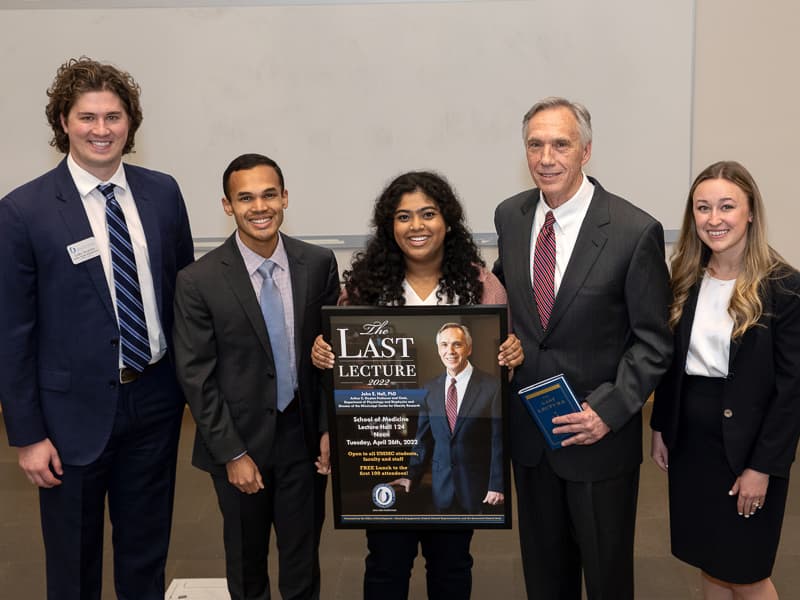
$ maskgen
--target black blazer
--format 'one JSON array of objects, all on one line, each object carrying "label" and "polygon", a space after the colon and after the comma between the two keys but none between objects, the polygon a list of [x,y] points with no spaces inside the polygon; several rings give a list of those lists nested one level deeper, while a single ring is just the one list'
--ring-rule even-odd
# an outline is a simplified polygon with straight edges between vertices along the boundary
[{"label": "black blazer", "polygon": [[[275,433],[277,406],[276,400],[275,361],[288,358],[273,355],[260,306],[233,234],[221,245],[179,273],[175,299],[175,328],[174,332],[178,377],[197,425],[193,457],[194,466],[224,476],[226,463],[246,451],[261,469],[269,459]],[[311,364],[310,353],[314,338],[321,332],[321,306],[335,304],[339,293],[338,268],[332,251],[281,235],[289,259],[295,318],[295,342],[300,403],[306,445],[311,460],[319,454],[320,406],[319,371]]]},{"label": "black blazer", "polygon": [[[746,467],[777,477],[788,477],[800,434],[800,274],[792,269],[783,277],[769,281],[762,296],[764,310],[757,326],[749,328],[739,339],[731,343],[728,375],[723,385],[723,409],[719,416],[721,422],[726,455],[732,469],[738,476]],[[699,289],[699,284],[690,293],[674,336],[675,361],[656,391],[651,426],[656,431],[660,431],[668,448],[673,448],[678,434],[686,360]]]},{"label": "black blazer", "polygon": [[[540,197],[538,189],[523,192],[500,203],[495,214],[499,256],[493,270],[506,287],[514,331],[521,340],[526,355],[524,363],[514,370],[509,403],[512,459],[521,464],[534,467],[545,455],[556,473],[563,478],[575,481],[595,481],[614,477],[630,471],[642,462],[641,408],[668,367],[672,351],[667,319],[669,288],[662,227],[656,220],[630,203],[604,190],[596,180],[589,178],[596,188],[555,300],[547,330],[542,330],[531,285],[529,260],[534,212]],[[601,440],[589,446],[573,446],[551,451],[516,393],[520,388],[563,372],[580,401],[587,401],[612,431]]]}]

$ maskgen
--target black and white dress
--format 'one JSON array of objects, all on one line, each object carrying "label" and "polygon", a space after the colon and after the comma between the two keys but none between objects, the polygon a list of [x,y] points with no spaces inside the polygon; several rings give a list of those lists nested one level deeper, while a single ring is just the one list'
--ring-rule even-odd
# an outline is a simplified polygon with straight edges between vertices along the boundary
[{"label": "black and white dress", "polygon": [[672,551],[675,556],[718,579],[739,584],[753,583],[770,576],[777,551],[788,486],[787,478],[770,477],[764,508],[748,519],[737,514],[737,497],[728,494],[738,475],[732,469],[726,454],[720,415],[725,415],[722,390],[729,367],[730,345],[733,322],[727,310],[736,281],[717,280],[706,273],[700,287],[686,361],[681,396],[678,434],[669,454],[669,496]]}]

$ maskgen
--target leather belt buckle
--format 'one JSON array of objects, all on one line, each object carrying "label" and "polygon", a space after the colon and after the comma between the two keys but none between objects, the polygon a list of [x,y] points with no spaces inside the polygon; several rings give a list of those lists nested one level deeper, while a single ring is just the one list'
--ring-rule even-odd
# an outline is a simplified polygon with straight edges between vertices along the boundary
[{"label": "leather belt buckle", "polygon": [[128,367],[120,368],[119,375],[119,380],[120,384],[128,384],[133,382],[137,380],[141,374],[135,370]]}]

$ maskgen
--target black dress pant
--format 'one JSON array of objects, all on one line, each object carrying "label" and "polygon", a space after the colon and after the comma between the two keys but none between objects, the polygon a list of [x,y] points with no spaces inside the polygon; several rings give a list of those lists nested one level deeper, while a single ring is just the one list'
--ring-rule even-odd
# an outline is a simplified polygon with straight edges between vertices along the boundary
[{"label": "black dress pant", "polygon": [[212,475],[214,485],[223,519],[227,582],[231,600],[269,600],[271,596],[267,561],[271,528],[275,529],[279,569],[278,587],[283,600],[309,600],[313,597],[315,584],[314,569],[318,567],[316,546],[315,505],[315,470],[305,445],[299,412],[294,404],[283,413],[279,413],[271,461],[269,465],[259,466],[265,488],[254,494],[243,494],[227,481],[227,477]]},{"label": "black dress pant", "polygon": [[513,463],[518,502],[520,543],[527,594],[529,599],[566,600],[581,600],[581,571],[583,571],[588,600],[633,600],[633,546],[639,475],[639,468],[615,478],[593,482],[575,482],[561,479],[554,472],[544,457],[537,466],[531,467]]},{"label": "black dress pant", "polygon": [[410,575],[420,544],[426,561],[426,579],[429,600],[466,600],[470,598],[472,580],[471,571],[473,561],[469,551],[473,530],[367,530],[368,555],[366,559],[366,569],[364,583],[364,600],[404,600],[408,598]]}]

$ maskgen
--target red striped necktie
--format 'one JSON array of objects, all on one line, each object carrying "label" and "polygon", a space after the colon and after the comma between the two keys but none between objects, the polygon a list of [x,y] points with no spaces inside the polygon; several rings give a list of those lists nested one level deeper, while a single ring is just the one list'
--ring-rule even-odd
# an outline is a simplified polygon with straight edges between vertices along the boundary
[{"label": "red striped necktie", "polygon": [[555,221],[552,211],[547,211],[545,221],[538,235],[535,246],[533,270],[534,295],[542,327],[546,330],[554,302],[554,282],[556,258],[556,248],[554,226]]},{"label": "red striped necktie", "polygon": [[456,379],[452,377],[446,396],[446,403],[445,408],[451,433],[454,429],[457,417],[457,396]]}]

